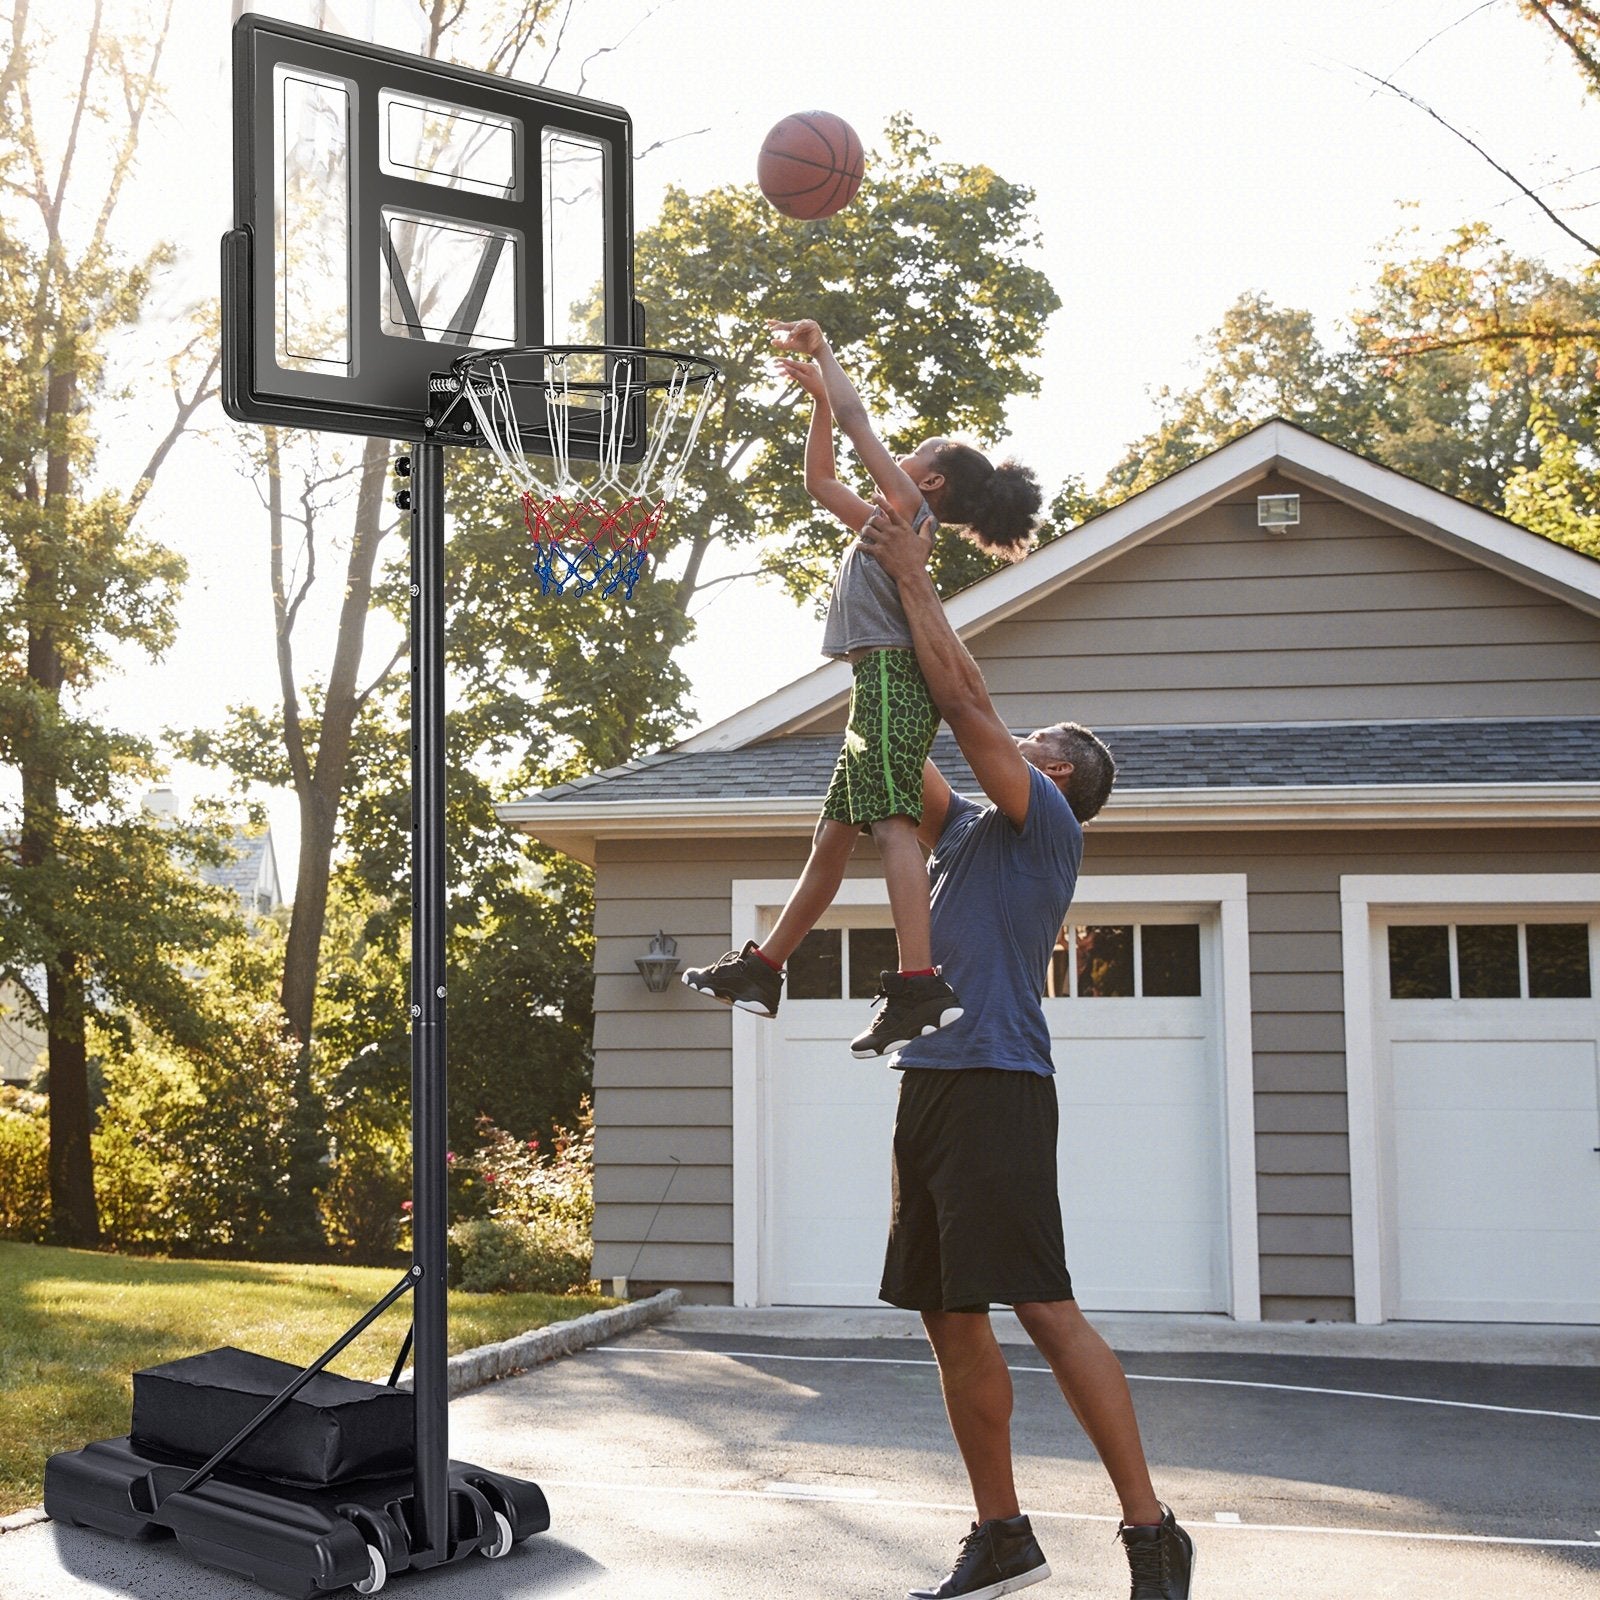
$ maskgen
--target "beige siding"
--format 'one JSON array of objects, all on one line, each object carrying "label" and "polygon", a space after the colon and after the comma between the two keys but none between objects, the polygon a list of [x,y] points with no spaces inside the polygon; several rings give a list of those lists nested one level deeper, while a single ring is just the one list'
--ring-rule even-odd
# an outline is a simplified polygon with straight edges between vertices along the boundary
[{"label": "beige siding", "polygon": [[696,840],[602,843],[596,869],[595,1103],[596,1107],[596,1277],[626,1275],[637,1290],[675,1283],[691,1301],[728,1303],[732,1286],[732,1179],[730,1014],[674,984],[661,996],[647,992],[633,963],[659,929],[675,938],[683,964],[703,964],[723,952],[731,941],[730,896],[734,878],[793,878],[804,864],[804,840],[719,840],[713,849]]},{"label": "beige siding", "polygon": [[[1592,715],[1600,704],[1600,619],[1347,505],[1278,477],[1208,509],[968,639],[1001,714],[1012,727],[1038,726],[1067,716],[1093,726],[1189,725],[1316,720]],[[1269,534],[1255,526],[1257,492],[1300,492],[1303,522],[1284,534]],[[842,712],[836,709],[805,725],[808,732],[842,728]]]},{"label": "beige siding", "polygon": [[[1348,873],[1590,871],[1600,849],[1600,830],[1550,829],[1484,840],[1467,832],[1425,831],[1254,834],[1088,834],[1085,873],[1244,873],[1248,876],[1263,1310],[1268,1318],[1351,1318],[1353,1311],[1338,878]],[[659,927],[678,937],[680,957],[691,964],[713,958],[731,942],[729,902],[733,878],[793,876],[804,860],[799,841],[720,841],[713,853],[700,841],[604,843],[597,872],[597,1275],[627,1274],[636,1284],[679,1283],[693,1299],[731,1299],[731,1057],[728,1013],[706,1006],[677,985],[661,997],[648,994],[631,964]],[[874,865],[864,851],[854,871],[871,876]]]}]

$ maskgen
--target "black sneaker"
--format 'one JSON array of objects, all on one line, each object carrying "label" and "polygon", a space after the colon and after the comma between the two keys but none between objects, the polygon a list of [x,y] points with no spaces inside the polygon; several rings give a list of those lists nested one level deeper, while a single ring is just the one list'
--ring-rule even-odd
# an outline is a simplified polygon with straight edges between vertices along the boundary
[{"label": "black sneaker", "polygon": [[741,952],[727,952],[708,968],[688,968],[681,977],[684,984],[727,1005],[770,1018],[775,1017],[780,1003],[783,977],[756,953],[756,941],[748,941]]},{"label": "black sneaker", "polygon": [[905,977],[896,972],[882,971],[877,998],[884,1001],[870,1028],[852,1040],[851,1051],[855,1057],[865,1059],[895,1051],[919,1037],[939,1030],[960,1018],[964,1013],[953,990],[939,975]]},{"label": "black sneaker", "polygon": [[935,1587],[910,1591],[909,1600],[983,1600],[1008,1594],[1048,1578],[1051,1571],[1025,1514],[1011,1519],[995,1519],[972,1525],[971,1532],[964,1538],[953,1571]]},{"label": "black sneaker", "polygon": [[1123,1543],[1129,1562],[1131,1577],[1130,1600],[1188,1600],[1195,1563],[1195,1548],[1191,1536],[1177,1523],[1171,1510],[1163,1504],[1163,1520],[1155,1526],[1118,1525],[1117,1535]]}]

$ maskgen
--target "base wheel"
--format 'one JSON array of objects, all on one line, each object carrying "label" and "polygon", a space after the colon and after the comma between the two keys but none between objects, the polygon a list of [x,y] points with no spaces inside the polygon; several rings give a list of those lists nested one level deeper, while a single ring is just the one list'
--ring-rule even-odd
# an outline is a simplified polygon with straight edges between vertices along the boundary
[{"label": "base wheel", "polygon": [[513,1530],[509,1520],[502,1512],[497,1511],[493,1513],[496,1526],[494,1539],[479,1546],[479,1551],[486,1559],[498,1559],[505,1556],[511,1549],[514,1543]]},{"label": "base wheel", "polygon": [[369,1571],[365,1578],[356,1580],[352,1587],[360,1594],[375,1594],[384,1588],[388,1574],[386,1563],[380,1550],[374,1545],[368,1544],[366,1548],[369,1560]]}]

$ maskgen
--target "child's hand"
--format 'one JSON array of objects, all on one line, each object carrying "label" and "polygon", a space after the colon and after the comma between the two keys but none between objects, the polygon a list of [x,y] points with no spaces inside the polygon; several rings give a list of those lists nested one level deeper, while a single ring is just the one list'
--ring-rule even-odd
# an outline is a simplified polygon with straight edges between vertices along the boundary
[{"label": "child's hand", "polygon": [[768,324],[775,347],[798,352],[813,357],[821,353],[826,343],[821,328],[815,320],[807,319],[789,322],[769,319]]},{"label": "child's hand", "polygon": [[826,402],[825,383],[820,369],[812,362],[781,358],[774,362],[777,371],[794,383],[818,402]]}]

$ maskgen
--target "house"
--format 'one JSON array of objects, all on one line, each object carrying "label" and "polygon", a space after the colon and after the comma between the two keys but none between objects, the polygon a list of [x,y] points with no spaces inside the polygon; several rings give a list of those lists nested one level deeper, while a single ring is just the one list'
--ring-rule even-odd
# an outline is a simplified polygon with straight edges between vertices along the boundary
[{"label": "house", "polygon": [[[232,855],[228,861],[199,868],[201,880],[211,886],[233,890],[246,917],[266,916],[283,904],[280,882],[270,828],[235,830],[229,841]],[[144,796],[143,807],[146,812],[160,818],[175,820],[178,815],[178,800],[172,788],[161,786],[151,790]]]},{"label": "house", "polygon": [[[1073,717],[1099,730],[1121,765],[1113,800],[1087,831],[1081,880],[1044,1000],[1057,1046],[1062,1198],[1070,1266],[1084,1307],[1219,1313],[1242,1319],[1600,1321],[1600,978],[1600,564],[1284,423],[1269,422],[952,599],[948,609],[1013,730]],[[680,1286],[691,1300],[736,1304],[874,1304],[889,1204],[888,1153],[896,1074],[846,1051],[893,946],[885,891],[866,843],[835,909],[792,963],[788,996],[775,1023],[712,1006],[676,984],[652,994],[634,968],[658,929],[695,965],[762,932],[798,873],[843,724],[849,669],[831,663],[663,753],[506,805],[504,820],[595,866],[596,1276]],[[964,793],[976,788],[946,734],[934,756]],[[1298,496],[1298,522],[1260,525],[1275,496]]]}]

